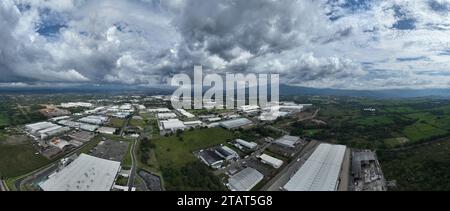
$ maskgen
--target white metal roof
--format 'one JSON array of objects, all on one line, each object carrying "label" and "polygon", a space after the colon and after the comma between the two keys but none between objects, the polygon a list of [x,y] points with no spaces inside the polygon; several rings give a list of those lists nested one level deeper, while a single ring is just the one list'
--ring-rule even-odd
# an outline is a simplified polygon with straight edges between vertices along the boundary
[{"label": "white metal roof", "polygon": [[232,129],[237,128],[248,125],[252,123],[253,122],[248,119],[244,118],[238,118],[240,119],[236,119],[224,121],[220,123],[220,125],[228,129]]},{"label": "white metal roof", "polygon": [[258,145],[258,144],[254,142],[250,142],[240,139],[236,139],[236,142],[241,145],[250,149],[253,149],[257,147]]},{"label": "white metal roof", "polygon": [[255,169],[249,167],[243,170],[229,178],[228,183],[230,190],[235,191],[249,191],[261,181],[264,177],[260,172]]},{"label": "white metal roof", "polygon": [[284,187],[285,190],[292,191],[333,191],[337,190],[339,174],[346,150],[346,146],[340,145],[321,144],[299,170],[295,174]]},{"label": "white metal roof", "polygon": [[196,116],[192,114],[183,109],[177,109],[181,114],[188,118],[193,118]]},{"label": "white metal roof", "polygon": [[292,148],[295,148],[295,144],[297,144],[300,140],[300,138],[295,136],[292,136],[286,135],[276,140],[275,143],[277,143],[277,144]]},{"label": "white metal roof", "polygon": [[40,187],[45,191],[109,191],[113,185],[116,176],[120,169],[120,162],[113,161],[102,159],[85,154],[81,154],[79,157],[66,167],[60,171],[50,176],[48,180],[40,184]]},{"label": "white metal roof", "polygon": [[157,115],[158,119],[170,119],[175,118],[178,116],[174,113],[158,113]]},{"label": "white metal roof", "polygon": [[266,154],[262,154],[260,157],[260,158],[262,162],[270,165],[274,167],[275,168],[280,168],[283,164],[284,162],[281,160],[273,157]]},{"label": "white metal roof", "polygon": [[183,122],[177,119],[168,119],[170,120],[162,121],[161,122],[162,124],[164,129],[168,130],[172,130],[183,129],[186,127]]}]

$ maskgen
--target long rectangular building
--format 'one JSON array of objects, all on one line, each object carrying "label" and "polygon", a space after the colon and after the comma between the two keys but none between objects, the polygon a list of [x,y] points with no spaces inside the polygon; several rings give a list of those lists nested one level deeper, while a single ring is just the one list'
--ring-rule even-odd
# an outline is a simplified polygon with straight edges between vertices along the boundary
[{"label": "long rectangular building", "polygon": [[346,146],[341,145],[321,144],[298,171],[294,175],[283,188],[284,190],[291,191],[336,191],[339,184],[339,177],[346,150]]}]

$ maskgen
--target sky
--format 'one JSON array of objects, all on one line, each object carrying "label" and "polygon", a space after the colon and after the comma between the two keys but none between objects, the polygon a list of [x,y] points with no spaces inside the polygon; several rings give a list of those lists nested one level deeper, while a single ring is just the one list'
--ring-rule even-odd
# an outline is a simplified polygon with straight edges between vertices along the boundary
[{"label": "sky", "polygon": [[450,88],[450,0],[225,0],[23,0],[0,0],[0,87],[66,86],[75,84],[153,86],[164,84],[177,73],[192,73],[195,65],[202,65],[205,73],[265,73],[280,74],[282,84],[319,88],[354,89],[403,89]]}]

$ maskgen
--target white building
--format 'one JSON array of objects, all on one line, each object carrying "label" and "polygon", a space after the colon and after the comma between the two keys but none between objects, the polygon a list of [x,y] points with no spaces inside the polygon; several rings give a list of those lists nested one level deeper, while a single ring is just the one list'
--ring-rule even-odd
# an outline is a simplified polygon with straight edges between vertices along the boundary
[{"label": "white building", "polygon": [[339,181],[339,177],[346,150],[346,146],[340,145],[321,144],[314,152],[297,172],[293,175],[289,181],[283,188],[284,190],[291,191],[335,191],[338,189]]},{"label": "white building", "polygon": [[186,127],[183,122],[177,119],[168,119],[170,120],[161,121],[161,126],[163,131],[168,131],[175,132],[179,130],[183,130],[187,128]]},{"label": "white building", "polygon": [[298,137],[286,135],[280,138],[275,141],[275,144],[285,147],[290,148],[295,148],[298,143],[300,143],[301,139]]},{"label": "white building", "polygon": [[231,191],[249,191],[257,185],[257,184],[263,180],[264,176],[264,175],[255,169],[251,168],[247,168],[229,178],[227,186],[228,186]]},{"label": "white building", "polygon": [[101,127],[97,129],[97,132],[102,134],[113,135],[114,135],[114,134],[117,130],[116,128],[108,127]]},{"label": "white building", "polygon": [[40,184],[41,189],[45,191],[110,191],[113,186],[116,176],[120,170],[121,166],[120,162],[118,162],[102,159],[84,154],[81,154],[80,156],[67,166],[60,171],[49,176],[48,180]]},{"label": "white building", "polygon": [[102,116],[88,116],[83,118],[82,118],[78,121],[82,122],[96,125],[101,125],[107,122],[108,121],[108,117]]},{"label": "white building", "polygon": [[220,127],[221,126],[227,129],[232,130],[237,129],[243,127],[249,126],[253,124],[253,122],[248,119],[244,118],[238,118],[240,119],[236,119],[224,121],[220,123]]},{"label": "white building", "polygon": [[186,121],[185,120],[184,125],[189,128],[194,128],[201,127],[203,124],[203,122],[199,121]]},{"label": "white building", "polygon": [[163,120],[169,119],[173,119],[177,118],[177,115],[174,113],[158,113],[157,116],[158,119]]},{"label": "white building", "polygon": [[236,139],[236,143],[237,143],[242,146],[250,150],[253,150],[257,148],[258,146],[258,144],[254,142],[248,142],[244,140],[240,139]]},{"label": "white building", "polygon": [[148,109],[147,111],[150,113],[170,113],[171,111],[170,109],[166,108],[157,108],[153,109]]},{"label": "white building", "polygon": [[60,107],[64,108],[68,108],[83,107],[89,108],[93,106],[93,104],[92,103],[80,102],[70,102],[68,103],[61,103]]},{"label": "white building", "polygon": [[187,118],[195,118],[195,115],[192,114],[183,109],[177,109],[177,111],[181,113],[181,114]]},{"label": "white building", "polygon": [[40,123],[29,124],[25,126],[26,130],[27,130],[31,133],[36,133],[37,131],[49,128],[56,126],[55,124],[48,122],[38,122]]},{"label": "white building", "polygon": [[282,166],[284,162],[281,160],[273,157],[266,154],[263,154],[258,157],[260,158],[262,163],[269,165],[277,169],[281,167]]}]

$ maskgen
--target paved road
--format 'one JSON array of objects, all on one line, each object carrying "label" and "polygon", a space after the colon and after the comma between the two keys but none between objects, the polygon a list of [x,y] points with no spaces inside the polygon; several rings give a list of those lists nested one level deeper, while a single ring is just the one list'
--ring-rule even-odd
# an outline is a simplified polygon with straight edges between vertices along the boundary
[{"label": "paved road", "polygon": [[8,190],[6,186],[6,184],[5,186],[3,180],[0,179],[0,191],[7,191]]},{"label": "paved road", "polygon": [[130,192],[134,186],[135,181],[136,169],[136,156],[135,158],[136,145],[138,141],[139,140],[134,140],[132,144],[132,146],[130,150],[131,151],[130,153],[132,157],[132,166],[129,180],[128,181],[128,186]]},{"label": "paved road", "polygon": [[315,141],[311,141],[298,153],[298,157],[297,155],[294,160],[285,167],[260,190],[265,191],[280,191],[280,187],[283,187],[289,180],[300,168],[309,157],[312,154],[319,143],[319,142]]}]

